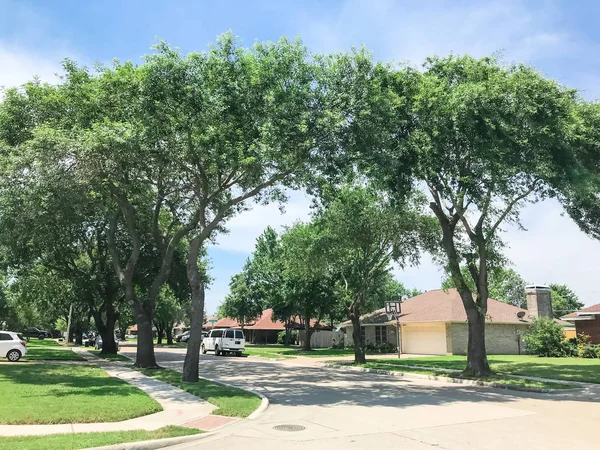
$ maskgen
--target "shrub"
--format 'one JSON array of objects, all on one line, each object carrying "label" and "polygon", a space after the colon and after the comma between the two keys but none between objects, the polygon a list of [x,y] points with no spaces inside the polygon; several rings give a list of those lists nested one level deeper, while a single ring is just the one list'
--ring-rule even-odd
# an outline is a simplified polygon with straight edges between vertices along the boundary
[{"label": "shrub", "polygon": [[583,333],[578,334],[577,355],[583,358],[600,358],[600,345],[596,345],[589,343],[590,338],[591,337]]},{"label": "shrub", "polygon": [[[286,334],[285,330],[278,332],[277,340],[277,344],[285,344],[285,338]],[[297,331],[292,330],[290,333],[289,338],[290,339],[289,344],[293,344],[297,342],[298,338],[298,334]]]},{"label": "shrub", "polygon": [[345,340],[343,334],[337,342],[334,338],[332,344],[332,348],[337,349],[342,349],[346,348],[345,344]]},{"label": "shrub", "polygon": [[523,340],[528,351],[541,357],[556,357],[565,356],[565,348],[563,344],[564,335],[562,327],[551,318],[541,317],[534,320],[530,327],[529,331],[524,336]]},{"label": "shrub", "polygon": [[386,343],[384,343],[376,344],[376,351],[380,353],[393,353],[397,352],[397,346],[390,342]]},{"label": "shrub", "polygon": [[578,342],[576,338],[572,338],[562,342],[562,349],[564,356],[573,357],[579,356],[578,355]]}]

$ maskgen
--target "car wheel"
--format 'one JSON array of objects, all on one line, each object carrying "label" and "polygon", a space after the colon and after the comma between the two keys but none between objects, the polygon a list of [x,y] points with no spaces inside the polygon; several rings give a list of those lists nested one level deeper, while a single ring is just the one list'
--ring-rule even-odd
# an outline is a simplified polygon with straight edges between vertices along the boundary
[{"label": "car wheel", "polygon": [[204,345],[203,346],[202,344],[201,349],[202,354],[206,354],[207,353],[206,349]]},{"label": "car wheel", "polygon": [[8,352],[6,356],[9,361],[12,362],[16,362],[20,360],[21,356],[21,352],[18,350],[13,349]]},{"label": "car wheel", "polygon": [[242,355],[242,353],[243,352],[240,351],[236,352],[236,355],[239,357],[243,356]]},{"label": "car wheel", "polygon": [[38,338],[39,340],[43,340],[45,337],[45,335],[43,334],[39,334]]}]

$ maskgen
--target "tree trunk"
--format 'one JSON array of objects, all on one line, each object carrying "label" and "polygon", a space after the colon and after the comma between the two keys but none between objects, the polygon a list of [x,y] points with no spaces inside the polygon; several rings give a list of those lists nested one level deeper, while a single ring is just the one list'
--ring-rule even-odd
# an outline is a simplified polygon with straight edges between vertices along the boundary
[{"label": "tree trunk", "polygon": [[83,345],[83,332],[81,331],[77,331],[76,336],[76,345]]},{"label": "tree trunk", "polygon": [[467,375],[477,377],[484,377],[492,374],[487,358],[485,343],[485,316],[479,313],[474,306],[468,313],[468,327],[469,331],[467,353],[467,366],[464,372]]},{"label": "tree trunk", "polygon": [[138,329],[138,337],[135,367],[144,368],[159,368],[156,362],[154,351],[152,324],[152,316],[151,312],[143,302],[136,301],[134,305],[134,312]]},{"label": "tree trunk", "polygon": [[197,382],[199,378],[199,355],[202,336],[203,316],[205,297],[204,284],[198,266],[199,251],[202,243],[199,237],[195,237],[190,243],[187,265],[187,274],[191,292],[191,303],[190,334],[183,369],[183,381],[190,382]]},{"label": "tree trunk", "polygon": [[314,330],[311,328],[310,323],[310,317],[305,317],[305,338],[303,348],[308,351],[312,350],[311,345],[311,337]]},{"label": "tree trunk", "polygon": [[355,364],[366,364],[365,348],[365,344],[362,338],[360,318],[360,309],[357,303],[354,303],[350,308],[350,319],[352,323],[353,327],[353,332],[352,330],[355,355]]},{"label": "tree trunk", "polygon": [[105,355],[112,354],[117,354],[117,345],[114,340],[114,330],[116,321],[116,317],[113,310],[111,308],[107,308],[106,313],[106,322],[103,321],[100,313],[96,311],[92,312],[99,332],[102,338],[102,345],[101,354]]},{"label": "tree trunk", "polygon": [[166,333],[167,345],[173,345],[173,335],[172,330],[173,330],[172,326],[168,326],[166,330]]},{"label": "tree trunk", "polygon": [[289,323],[286,322],[285,329],[285,336],[284,345],[286,346],[290,346],[290,338],[291,332]]},{"label": "tree trunk", "polygon": [[163,328],[155,325],[157,329],[157,344],[162,344],[163,330]]},{"label": "tree trunk", "polygon": [[126,341],[126,336],[127,328],[119,328],[120,334],[120,340],[125,341]]}]

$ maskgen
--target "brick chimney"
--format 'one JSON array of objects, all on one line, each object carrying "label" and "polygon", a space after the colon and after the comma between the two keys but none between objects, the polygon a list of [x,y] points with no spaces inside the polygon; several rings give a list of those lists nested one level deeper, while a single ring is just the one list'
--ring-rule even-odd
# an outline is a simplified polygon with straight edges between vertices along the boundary
[{"label": "brick chimney", "polygon": [[542,317],[547,317],[552,318],[553,314],[551,298],[551,291],[549,287],[544,285],[528,285],[525,287],[527,306],[529,312],[529,316],[533,318]]}]

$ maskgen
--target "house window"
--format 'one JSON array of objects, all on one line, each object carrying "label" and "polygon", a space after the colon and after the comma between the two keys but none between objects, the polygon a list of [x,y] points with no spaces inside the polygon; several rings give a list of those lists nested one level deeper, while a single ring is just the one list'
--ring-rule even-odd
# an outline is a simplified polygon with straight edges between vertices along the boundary
[{"label": "house window", "polygon": [[387,327],[385,326],[376,326],[375,329],[375,338],[376,344],[386,343],[388,342],[387,337]]},{"label": "house window", "polygon": [[366,342],[366,330],[364,326],[361,326],[361,340],[363,343]]}]

